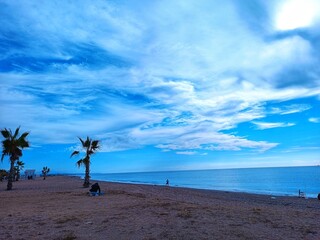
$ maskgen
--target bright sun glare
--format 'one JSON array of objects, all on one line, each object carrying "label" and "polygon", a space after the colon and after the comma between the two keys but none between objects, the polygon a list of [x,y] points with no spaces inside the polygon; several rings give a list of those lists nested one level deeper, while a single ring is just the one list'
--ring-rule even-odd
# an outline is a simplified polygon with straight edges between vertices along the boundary
[{"label": "bright sun glare", "polygon": [[317,4],[317,1],[311,0],[288,0],[283,2],[279,5],[279,9],[276,16],[276,20],[275,25],[278,30],[291,30],[304,27],[307,27],[311,25],[315,19],[317,12],[319,9],[319,4]]}]

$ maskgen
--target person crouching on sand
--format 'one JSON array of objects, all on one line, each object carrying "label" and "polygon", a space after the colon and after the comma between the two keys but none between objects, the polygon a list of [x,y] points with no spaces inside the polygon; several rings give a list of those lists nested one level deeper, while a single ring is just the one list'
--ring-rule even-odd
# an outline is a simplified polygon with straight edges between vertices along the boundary
[{"label": "person crouching on sand", "polygon": [[93,196],[102,194],[101,193],[101,190],[99,185],[100,184],[96,183],[92,185],[90,191],[89,189],[89,193]]}]

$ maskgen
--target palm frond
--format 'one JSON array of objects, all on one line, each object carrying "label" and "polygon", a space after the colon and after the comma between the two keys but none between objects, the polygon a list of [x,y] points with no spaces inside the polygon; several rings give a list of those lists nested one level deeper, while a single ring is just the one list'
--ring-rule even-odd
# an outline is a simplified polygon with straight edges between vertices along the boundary
[{"label": "palm frond", "polygon": [[10,133],[6,128],[2,130],[1,129],[1,133],[4,138],[8,139],[10,137]]},{"label": "palm frond", "polygon": [[46,165],[44,168],[43,166],[42,173],[45,174],[46,174],[50,172],[50,167],[49,169]]},{"label": "palm frond", "polygon": [[3,162],[4,156],[7,154],[3,153],[1,157],[1,162]]},{"label": "palm frond", "polygon": [[7,130],[9,131],[9,138],[12,139],[13,139],[13,135],[11,129]]},{"label": "palm frond", "polygon": [[84,144],[85,149],[86,148],[89,148],[91,144],[91,140],[87,135],[87,138]]},{"label": "palm frond", "polygon": [[29,134],[29,132],[26,132],[22,134],[19,139],[22,139],[20,138],[25,139]]},{"label": "palm frond", "polygon": [[83,163],[84,165],[83,159],[81,159],[77,161],[76,164],[79,168]]},{"label": "palm frond", "polygon": [[71,154],[70,158],[75,155],[79,154],[79,151],[75,151]]},{"label": "palm frond", "polygon": [[19,133],[20,127],[20,125],[15,131],[14,135],[13,136],[14,139],[16,139]]},{"label": "palm frond", "polygon": [[26,148],[30,147],[30,146],[29,142],[23,139],[20,143],[20,147],[22,148]]},{"label": "palm frond", "polygon": [[6,139],[2,141],[3,152],[9,153],[11,149],[11,143],[12,143],[10,139]]},{"label": "palm frond", "polygon": [[78,137],[81,142],[83,147],[85,146],[85,144],[83,140],[79,137]]},{"label": "palm frond", "polygon": [[25,163],[23,161],[19,160],[15,163],[19,166],[24,166]]},{"label": "palm frond", "polygon": [[100,140],[93,140],[91,145],[93,150],[96,150],[100,148],[99,141]]},{"label": "palm frond", "polygon": [[28,148],[29,146],[29,142],[25,139],[26,138],[21,136],[17,141],[17,145],[16,143],[17,147],[25,148]]}]

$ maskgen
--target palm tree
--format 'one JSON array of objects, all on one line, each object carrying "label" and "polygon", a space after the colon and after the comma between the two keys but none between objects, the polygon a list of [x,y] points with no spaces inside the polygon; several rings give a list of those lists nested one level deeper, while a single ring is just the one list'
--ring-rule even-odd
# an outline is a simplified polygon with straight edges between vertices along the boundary
[{"label": "palm tree", "polygon": [[8,172],[6,170],[2,169],[0,169],[0,182],[1,182],[8,177]]},{"label": "palm tree", "polygon": [[1,132],[2,136],[5,138],[2,142],[2,155],[1,160],[2,162],[4,158],[7,154],[10,158],[10,167],[8,179],[7,190],[11,190],[12,188],[12,183],[14,179],[15,172],[15,168],[14,167],[15,163],[22,155],[22,149],[27,148],[29,147],[29,143],[26,139],[27,135],[28,136],[29,132],[25,132],[19,136],[18,137],[20,128],[19,126],[12,135],[12,133],[11,129],[2,129]]},{"label": "palm tree", "polygon": [[20,178],[20,173],[21,171],[24,167],[24,162],[23,162],[19,160],[17,160],[15,168],[16,176],[16,180],[17,182]]},{"label": "palm tree", "polygon": [[43,176],[43,180],[45,180],[47,175],[50,171],[50,167],[49,169],[47,166],[45,168],[44,166],[42,172]]},{"label": "palm tree", "polygon": [[[85,175],[83,187],[89,187],[90,183],[89,181],[90,177],[90,156],[96,152],[100,147],[99,144],[99,140],[93,140],[88,137],[87,138],[85,141],[83,140],[79,137],[79,139],[81,142],[83,148],[84,148],[86,153],[84,158],[81,159],[77,161],[76,165],[79,167],[82,165],[86,166],[85,167]],[[79,154],[79,151],[74,151],[71,155],[70,157],[74,156]]]}]

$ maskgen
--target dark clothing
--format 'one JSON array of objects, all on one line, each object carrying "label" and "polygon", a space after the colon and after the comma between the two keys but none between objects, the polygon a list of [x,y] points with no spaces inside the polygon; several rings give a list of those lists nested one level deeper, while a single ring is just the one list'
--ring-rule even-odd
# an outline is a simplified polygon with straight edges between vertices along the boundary
[{"label": "dark clothing", "polygon": [[97,191],[100,195],[101,192],[100,187],[98,183],[96,183],[92,185],[90,190],[88,191],[93,192],[97,193]]}]

